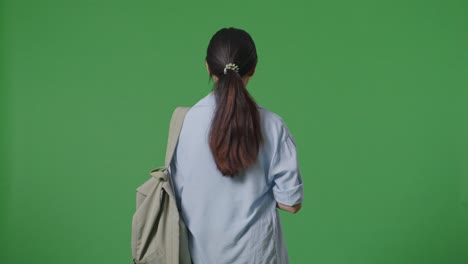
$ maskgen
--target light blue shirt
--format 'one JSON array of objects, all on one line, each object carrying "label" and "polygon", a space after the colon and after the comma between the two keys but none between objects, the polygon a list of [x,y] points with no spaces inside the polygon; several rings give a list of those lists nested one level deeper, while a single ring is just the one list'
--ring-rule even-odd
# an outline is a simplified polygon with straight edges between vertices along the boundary
[{"label": "light blue shirt", "polygon": [[258,159],[256,163],[233,178],[222,175],[217,168],[208,144],[208,135],[215,108],[215,95],[211,92],[199,101],[187,112],[174,156],[169,170],[173,178],[176,200],[188,230],[189,248],[194,264],[288,264],[289,260],[279,216],[276,206],[276,202],[291,206],[303,202],[303,186],[299,167],[295,142],[285,123],[280,116],[259,106],[264,143],[260,148]]}]

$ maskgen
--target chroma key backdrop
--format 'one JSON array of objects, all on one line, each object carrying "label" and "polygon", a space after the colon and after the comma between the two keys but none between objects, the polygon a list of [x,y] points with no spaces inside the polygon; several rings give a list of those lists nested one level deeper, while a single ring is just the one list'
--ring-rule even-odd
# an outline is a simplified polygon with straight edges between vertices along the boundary
[{"label": "chroma key backdrop", "polygon": [[259,58],[256,72],[247,87],[258,103],[282,117],[296,140],[305,193],[302,210],[295,214],[280,212],[291,264],[468,264],[468,2],[463,0],[323,1],[212,1],[114,0],[74,1],[52,0],[1,0],[0,12],[0,156],[0,264],[105,264],[131,263],[131,221],[135,206],[135,189],[150,177],[150,170],[163,165],[169,121],[175,106],[191,106],[211,90],[204,62],[208,42],[215,32],[224,27],[238,27],[250,33],[256,44]]}]

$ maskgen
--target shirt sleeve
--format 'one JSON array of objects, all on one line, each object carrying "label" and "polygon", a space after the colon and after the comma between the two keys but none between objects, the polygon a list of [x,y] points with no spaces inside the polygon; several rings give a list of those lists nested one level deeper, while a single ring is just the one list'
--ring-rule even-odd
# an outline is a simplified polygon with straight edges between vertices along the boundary
[{"label": "shirt sleeve", "polygon": [[302,203],[304,194],[303,193],[303,184],[299,166],[296,145],[293,137],[285,125],[283,127],[283,135],[279,138],[281,138],[271,162],[269,173],[273,179],[273,194],[276,201],[287,206],[291,206]]},{"label": "shirt sleeve", "polygon": [[180,211],[181,205],[181,194],[183,190],[183,186],[182,175],[180,175],[180,171],[177,170],[177,146],[170,164],[169,168],[167,168],[173,183],[174,190],[174,194],[176,198],[176,203]]}]

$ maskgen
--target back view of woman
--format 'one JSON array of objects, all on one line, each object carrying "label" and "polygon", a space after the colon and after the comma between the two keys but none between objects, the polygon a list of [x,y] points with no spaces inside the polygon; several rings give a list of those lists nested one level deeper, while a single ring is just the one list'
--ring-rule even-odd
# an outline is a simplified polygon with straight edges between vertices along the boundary
[{"label": "back view of woman", "polygon": [[294,139],[280,116],[256,104],[246,88],[249,79],[254,73],[257,62],[257,56],[255,44],[249,34],[243,30],[234,28],[224,28],[215,33],[208,46],[206,58],[207,71],[214,82],[213,90],[194,105],[186,115],[174,156],[169,170],[173,178],[176,200],[188,230],[189,248],[194,264],[288,264],[289,260],[277,208],[294,213],[300,209],[303,198],[303,187]]}]

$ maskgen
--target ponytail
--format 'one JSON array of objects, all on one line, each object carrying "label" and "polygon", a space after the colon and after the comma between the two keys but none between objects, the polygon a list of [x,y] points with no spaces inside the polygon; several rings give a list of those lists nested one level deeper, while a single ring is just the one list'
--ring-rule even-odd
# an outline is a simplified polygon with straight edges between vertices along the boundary
[{"label": "ponytail", "polygon": [[214,89],[214,93],[216,100],[216,108],[212,122],[209,140],[209,144],[218,168],[224,176],[234,176],[256,162],[261,142],[264,140],[261,132],[260,115],[255,102],[247,90],[240,75],[235,71],[229,70],[224,74],[220,75]]},{"label": "ponytail", "polygon": [[213,90],[216,102],[216,106],[209,134],[209,145],[218,169],[225,176],[235,176],[256,162],[263,138],[260,121],[260,116],[256,103],[245,87],[242,77],[247,75],[252,76],[257,63],[257,56],[255,44],[249,34],[244,30],[231,27],[221,29],[213,35],[208,46],[206,60],[207,68],[209,68],[210,78],[214,75],[218,77]]}]

